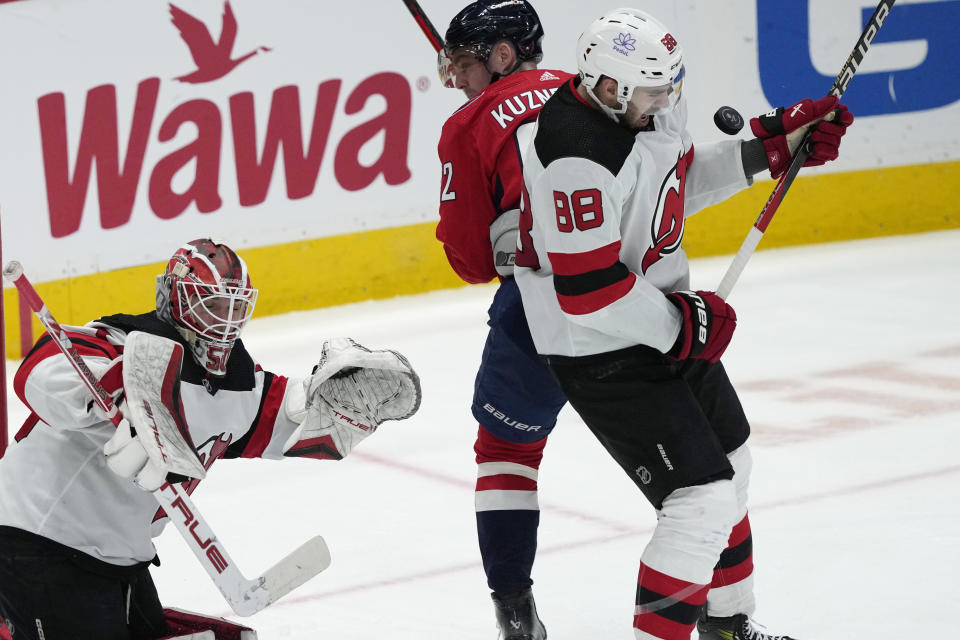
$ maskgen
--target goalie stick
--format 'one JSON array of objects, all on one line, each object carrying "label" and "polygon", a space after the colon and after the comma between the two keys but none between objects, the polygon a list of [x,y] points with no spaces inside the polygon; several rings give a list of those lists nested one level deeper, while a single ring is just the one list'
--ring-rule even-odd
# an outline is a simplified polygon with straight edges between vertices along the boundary
[{"label": "goalie stick", "polygon": [[[755,222],[751,228],[716,290],[718,296],[726,300],[758,245],[784,197],[812,151],[810,140],[813,128],[811,127],[798,148],[787,171],[782,175]],[[895,0],[881,0],[835,80],[829,93],[840,98],[846,90],[849,83],[859,68],[877,33],[888,17]]]},{"label": "goalie stick", "polygon": [[[328,567],[330,563],[329,551],[321,535],[312,538],[281,560],[262,575],[249,580],[244,576],[185,491],[179,486],[167,483],[152,493],[231,607],[239,616],[249,616],[263,609]],[[116,427],[123,417],[104,388],[83,360],[65,332],[54,318],[31,283],[26,277],[19,262],[11,261],[3,268],[3,276],[16,287],[23,301],[30,307],[62,353],[66,356],[99,407]]]}]

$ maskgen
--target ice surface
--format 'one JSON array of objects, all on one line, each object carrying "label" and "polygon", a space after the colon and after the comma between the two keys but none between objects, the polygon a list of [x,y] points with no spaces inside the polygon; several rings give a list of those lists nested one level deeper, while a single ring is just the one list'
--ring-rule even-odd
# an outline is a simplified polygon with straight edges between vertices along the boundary
[{"label": "ice surface", "polygon": [[[730,297],[741,321],[724,361],[754,426],[751,506],[760,622],[805,640],[939,637],[959,611],[956,580],[960,572],[960,281],[960,230],[757,253]],[[468,408],[485,332],[486,309],[494,290],[490,285],[462,289],[253,320],[244,336],[249,349],[268,370],[298,376],[311,370],[324,337],[349,336],[370,347],[389,347],[405,353],[422,377],[424,398],[420,412],[409,421],[387,423],[345,461],[219,461],[194,495],[194,500],[248,577],[261,572],[314,534],[324,535],[333,555],[332,567],[270,608],[246,620],[263,639],[422,639],[494,640],[496,632],[476,542],[473,502],[475,423]],[[541,506],[540,549],[534,571],[536,600],[551,639],[630,639],[638,559],[656,521],[651,508],[570,410],[565,409],[546,449],[539,481]],[[171,526],[156,542],[163,564],[153,571],[164,604],[229,617],[230,611]],[[730,257],[693,261],[694,287],[714,289]],[[15,429],[24,412],[17,404],[10,419]]]}]

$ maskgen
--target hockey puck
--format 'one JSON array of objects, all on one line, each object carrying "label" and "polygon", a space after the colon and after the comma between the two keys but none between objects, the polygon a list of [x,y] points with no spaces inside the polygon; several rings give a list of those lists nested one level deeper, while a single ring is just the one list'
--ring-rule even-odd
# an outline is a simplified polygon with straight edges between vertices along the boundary
[{"label": "hockey puck", "polygon": [[729,135],[735,135],[740,132],[744,125],[744,120],[740,114],[734,108],[727,106],[722,106],[716,112],[714,116],[714,121],[717,127],[723,132]]}]

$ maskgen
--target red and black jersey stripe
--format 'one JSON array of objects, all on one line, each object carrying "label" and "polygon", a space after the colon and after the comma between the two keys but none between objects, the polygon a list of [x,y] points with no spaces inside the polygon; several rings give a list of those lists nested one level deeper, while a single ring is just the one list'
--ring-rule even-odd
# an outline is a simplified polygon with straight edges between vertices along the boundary
[{"label": "red and black jersey stripe", "polygon": [[[24,391],[27,379],[38,364],[48,358],[64,355],[50,334],[44,333],[23,360],[14,377],[14,390],[18,397],[26,406],[30,406],[25,397]],[[107,339],[107,332],[101,328],[94,333],[71,331],[65,331],[77,353],[81,356],[94,357],[101,357],[114,361],[122,352],[122,348],[111,344]],[[120,376],[120,367],[116,366],[106,373],[102,382],[107,392],[113,394],[122,387],[122,380]]]},{"label": "red and black jersey stripe", "polygon": [[323,460],[341,460],[343,456],[338,451],[331,435],[327,434],[319,437],[297,442],[289,451],[283,455],[294,457],[304,457]]},{"label": "red and black jersey stripe", "polygon": [[32,430],[40,423],[42,422],[36,413],[31,412],[26,419],[21,427],[17,432],[14,437],[15,442],[19,442],[29,435]]},{"label": "red and black jersey stripe", "polygon": [[268,372],[264,372],[264,381],[259,409],[249,431],[241,438],[234,442],[228,447],[225,458],[260,458],[272,439],[276,418],[282,407],[288,378]]},{"label": "red and black jersey stripe", "polygon": [[583,315],[597,311],[625,296],[632,288],[636,280],[636,275],[627,268],[619,259],[621,243],[618,241],[590,251],[579,253],[548,253],[554,273],[553,279],[555,291],[562,310],[566,313],[574,315]]}]

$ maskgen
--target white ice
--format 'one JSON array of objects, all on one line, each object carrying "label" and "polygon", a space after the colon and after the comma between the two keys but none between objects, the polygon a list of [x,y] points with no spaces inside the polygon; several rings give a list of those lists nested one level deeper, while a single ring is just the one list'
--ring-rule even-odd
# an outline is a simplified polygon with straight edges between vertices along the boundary
[{"label": "white ice", "polygon": [[[730,298],[741,321],[724,361],[753,425],[754,468],[751,497],[759,620],[773,630],[807,640],[941,638],[960,612],[956,580],[960,572],[960,307],[960,230],[763,252],[754,256]],[[494,288],[475,287],[254,320],[245,335],[246,344],[266,369],[296,376],[309,372],[324,336],[351,336],[367,346],[395,348],[406,354],[422,376],[424,403],[414,419],[385,425],[345,461],[219,461],[193,498],[247,576],[261,572],[312,535],[323,534],[333,553],[333,566],[276,604],[244,621],[258,630],[261,639],[422,639],[494,640],[497,634],[477,548],[473,504],[475,422],[468,411],[474,376],[485,334],[486,309]],[[540,549],[534,571],[536,601],[552,639],[630,639],[638,560],[656,520],[651,508],[568,407],[548,443],[539,481],[541,507]],[[170,526],[156,542],[163,564],[153,572],[164,604],[230,617],[229,608]],[[695,288],[713,289],[730,261],[727,257],[692,262]],[[14,400],[11,419],[14,428],[25,411]]]}]

